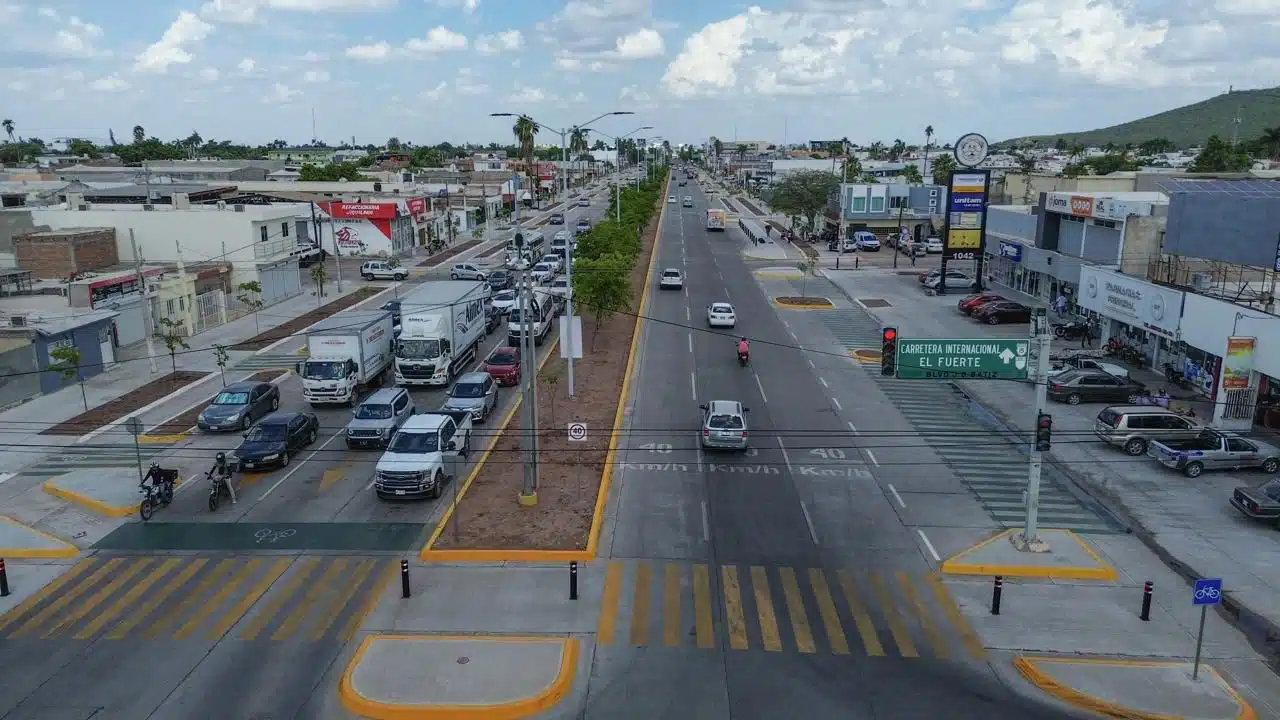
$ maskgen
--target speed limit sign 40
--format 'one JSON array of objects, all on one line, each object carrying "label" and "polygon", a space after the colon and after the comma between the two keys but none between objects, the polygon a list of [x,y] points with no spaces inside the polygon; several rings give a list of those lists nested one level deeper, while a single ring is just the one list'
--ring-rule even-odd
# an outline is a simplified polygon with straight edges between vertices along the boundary
[{"label": "speed limit sign 40", "polygon": [[583,423],[575,423],[568,423],[568,439],[571,441],[585,441],[587,434],[587,425]]}]

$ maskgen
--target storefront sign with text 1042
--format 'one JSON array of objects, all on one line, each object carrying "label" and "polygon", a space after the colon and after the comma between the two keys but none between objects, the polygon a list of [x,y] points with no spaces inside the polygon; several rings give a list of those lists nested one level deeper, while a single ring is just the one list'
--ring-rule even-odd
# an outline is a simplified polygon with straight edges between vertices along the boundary
[{"label": "storefront sign with text 1042", "polygon": [[896,377],[904,379],[1026,379],[1029,372],[1030,341],[1013,339],[900,339],[897,344]]}]

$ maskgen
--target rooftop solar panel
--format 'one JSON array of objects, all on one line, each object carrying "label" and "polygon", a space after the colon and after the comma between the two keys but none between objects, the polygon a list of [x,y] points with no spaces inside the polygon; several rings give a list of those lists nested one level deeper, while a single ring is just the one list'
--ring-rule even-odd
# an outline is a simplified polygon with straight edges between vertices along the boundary
[{"label": "rooftop solar panel", "polygon": [[1168,194],[1197,194],[1202,193],[1227,194],[1245,197],[1271,197],[1280,196],[1280,181],[1253,179],[1230,180],[1208,179],[1200,180],[1194,179],[1170,178],[1158,180],[1156,184],[1159,189]]}]

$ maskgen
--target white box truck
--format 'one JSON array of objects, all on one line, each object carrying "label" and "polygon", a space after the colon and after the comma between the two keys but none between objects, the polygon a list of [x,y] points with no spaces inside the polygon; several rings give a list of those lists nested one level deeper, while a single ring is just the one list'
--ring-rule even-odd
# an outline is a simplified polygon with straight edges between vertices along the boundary
[{"label": "white box truck", "polygon": [[540,346],[544,342],[558,313],[561,302],[559,298],[546,289],[534,289],[530,303],[529,322],[520,315],[521,302],[518,296],[509,314],[508,329],[508,345],[515,347],[522,347],[523,334],[531,321],[534,344]]},{"label": "white box truck", "polygon": [[485,282],[443,280],[424,283],[402,298],[400,334],[395,348],[395,378],[397,384],[408,386],[447,386],[475,357],[486,327],[485,300],[490,294]]},{"label": "white box truck", "polygon": [[379,385],[392,363],[392,314],[388,311],[344,310],[318,323],[307,331],[307,359],[297,364],[296,370],[302,381],[304,399],[312,405],[337,404],[352,405],[364,388]]},{"label": "white box truck", "polygon": [[721,209],[711,208],[706,211],[706,229],[709,231],[724,231],[726,226],[727,212]]}]

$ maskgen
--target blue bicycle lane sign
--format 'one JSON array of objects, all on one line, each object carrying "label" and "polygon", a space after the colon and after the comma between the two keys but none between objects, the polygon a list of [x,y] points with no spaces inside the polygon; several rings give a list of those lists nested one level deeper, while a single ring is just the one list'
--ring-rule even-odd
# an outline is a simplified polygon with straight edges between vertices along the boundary
[{"label": "blue bicycle lane sign", "polygon": [[1213,605],[1220,604],[1222,599],[1222,578],[1206,578],[1196,580],[1193,589],[1193,605]]}]

